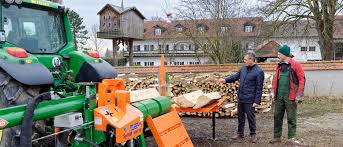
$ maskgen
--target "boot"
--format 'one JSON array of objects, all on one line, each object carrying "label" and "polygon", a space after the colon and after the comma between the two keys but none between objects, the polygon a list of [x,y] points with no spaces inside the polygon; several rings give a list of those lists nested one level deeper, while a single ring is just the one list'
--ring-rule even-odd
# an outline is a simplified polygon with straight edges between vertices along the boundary
[{"label": "boot", "polygon": [[252,143],[256,143],[257,142],[257,138],[256,135],[251,135],[251,141]]},{"label": "boot", "polygon": [[273,138],[269,143],[271,144],[280,143],[281,142],[281,138]]},{"label": "boot", "polygon": [[236,134],[238,135],[236,135],[233,137],[231,138],[234,140],[243,139],[244,137],[244,135]]}]

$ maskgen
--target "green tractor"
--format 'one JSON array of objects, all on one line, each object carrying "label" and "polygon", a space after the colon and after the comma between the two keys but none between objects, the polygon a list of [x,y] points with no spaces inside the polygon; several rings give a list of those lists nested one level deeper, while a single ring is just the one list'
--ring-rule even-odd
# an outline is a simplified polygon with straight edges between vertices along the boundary
[{"label": "green tractor", "polygon": [[[84,51],[76,51],[69,21],[67,16],[68,10],[64,7],[58,4],[42,0],[0,0],[0,7],[0,130],[1,147],[14,146],[129,146],[145,146],[143,131],[147,129],[145,120],[148,115],[154,118],[170,112],[171,102],[168,97],[160,97],[141,102],[131,103],[127,92],[123,91],[125,85],[119,80],[115,81],[117,73],[111,65],[99,57],[98,53],[90,50]],[[100,106],[99,99],[103,99]]]}]

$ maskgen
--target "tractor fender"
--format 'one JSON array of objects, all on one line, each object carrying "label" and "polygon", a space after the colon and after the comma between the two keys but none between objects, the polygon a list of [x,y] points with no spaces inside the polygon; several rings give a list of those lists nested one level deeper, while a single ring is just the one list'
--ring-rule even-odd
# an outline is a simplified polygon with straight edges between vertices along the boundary
[{"label": "tractor fender", "polygon": [[77,75],[76,76],[76,82],[100,82],[104,79],[113,79],[117,77],[117,71],[114,69],[115,68],[105,61],[102,60],[100,63],[94,63],[87,61],[84,62],[81,67]]},{"label": "tractor fender", "polygon": [[6,72],[12,77],[19,82],[24,84],[33,86],[38,85],[46,85],[53,84],[53,77],[51,73],[46,67],[41,64],[37,63],[31,64],[21,64],[9,62],[5,60],[0,60],[0,68],[4,70]]}]

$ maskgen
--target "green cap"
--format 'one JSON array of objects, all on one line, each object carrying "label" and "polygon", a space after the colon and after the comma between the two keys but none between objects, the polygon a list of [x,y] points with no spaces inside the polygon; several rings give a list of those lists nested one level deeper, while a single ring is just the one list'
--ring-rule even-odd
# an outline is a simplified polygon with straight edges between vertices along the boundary
[{"label": "green cap", "polygon": [[290,57],[291,53],[290,55],[290,47],[286,45],[284,45],[278,49],[278,53],[279,52],[284,55],[288,57]]}]

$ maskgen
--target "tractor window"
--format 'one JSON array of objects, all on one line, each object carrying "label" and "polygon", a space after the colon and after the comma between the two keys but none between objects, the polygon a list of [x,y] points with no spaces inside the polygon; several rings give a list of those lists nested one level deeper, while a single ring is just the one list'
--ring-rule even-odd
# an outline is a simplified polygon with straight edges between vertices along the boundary
[{"label": "tractor window", "polygon": [[23,48],[30,53],[55,53],[61,49],[66,43],[63,20],[62,14],[52,11],[46,11],[38,9],[34,9],[23,7],[19,7],[15,5],[7,5],[3,7],[3,23],[7,41],[19,47]]},{"label": "tractor window", "polygon": [[33,36],[37,35],[36,32],[36,27],[34,22],[23,22],[23,26],[26,34],[29,36]]}]

